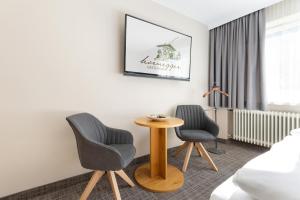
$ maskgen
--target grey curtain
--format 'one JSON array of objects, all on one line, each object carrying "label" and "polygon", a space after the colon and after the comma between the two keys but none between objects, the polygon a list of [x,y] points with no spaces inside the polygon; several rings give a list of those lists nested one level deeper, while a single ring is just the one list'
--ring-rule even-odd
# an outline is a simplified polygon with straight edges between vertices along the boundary
[{"label": "grey curtain", "polygon": [[229,93],[229,97],[216,95],[216,102],[214,102],[214,96],[211,94],[209,101],[209,105],[219,107],[255,109],[264,109],[264,99],[263,68],[265,29],[265,17],[264,10],[260,10],[255,12],[214,29],[210,30],[210,49],[209,72],[209,89],[216,83],[223,90]]}]

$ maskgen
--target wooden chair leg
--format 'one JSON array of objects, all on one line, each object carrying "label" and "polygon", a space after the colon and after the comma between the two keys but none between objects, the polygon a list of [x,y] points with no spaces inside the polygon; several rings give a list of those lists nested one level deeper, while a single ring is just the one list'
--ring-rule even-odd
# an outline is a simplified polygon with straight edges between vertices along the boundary
[{"label": "wooden chair leg", "polygon": [[183,172],[187,172],[186,171],[188,164],[192,151],[194,144],[193,146],[193,142],[188,142],[188,146],[184,162],[182,170]]},{"label": "wooden chair leg", "polygon": [[108,171],[107,173],[109,181],[111,185],[113,191],[114,197],[115,200],[121,200],[121,198],[119,190],[116,179],[115,174],[113,171]]},{"label": "wooden chair leg", "polygon": [[201,152],[197,146],[197,143],[195,141],[194,146],[195,146],[198,153],[200,157],[203,157],[203,153]]},{"label": "wooden chair leg", "polygon": [[209,163],[215,171],[218,171],[218,169],[209,155],[202,144],[203,143],[196,143],[196,148],[197,146],[198,150],[202,152],[203,156],[203,158],[205,158]]},{"label": "wooden chair leg", "polygon": [[177,157],[182,150],[187,147],[188,143],[189,142],[185,142],[177,148],[175,153],[175,157]]},{"label": "wooden chair leg", "polygon": [[123,170],[118,170],[120,171],[115,171],[116,175],[117,174],[126,182],[132,187],[136,186],[135,185],[132,181]]},{"label": "wooden chair leg", "polygon": [[105,172],[106,171],[95,171],[93,174],[86,187],[80,198],[80,200],[86,200],[95,186],[97,182],[98,182]]}]

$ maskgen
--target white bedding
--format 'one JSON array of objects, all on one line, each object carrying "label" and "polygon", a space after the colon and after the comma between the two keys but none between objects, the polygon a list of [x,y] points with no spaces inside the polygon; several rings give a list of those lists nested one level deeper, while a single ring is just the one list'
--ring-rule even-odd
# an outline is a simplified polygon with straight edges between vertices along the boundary
[{"label": "white bedding", "polygon": [[273,200],[291,200],[300,199],[300,189],[298,189],[300,184],[300,128],[292,131],[290,136],[288,136],[282,141],[272,146],[271,150],[249,161],[231,177],[215,189],[211,195],[210,200],[251,200],[258,199],[269,200],[270,198]]},{"label": "white bedding", "polygon": [[229,178],[219,186],[215,189],[211,195],[210,200],[255,200],[233,183],[233,176],[232,176]]}]

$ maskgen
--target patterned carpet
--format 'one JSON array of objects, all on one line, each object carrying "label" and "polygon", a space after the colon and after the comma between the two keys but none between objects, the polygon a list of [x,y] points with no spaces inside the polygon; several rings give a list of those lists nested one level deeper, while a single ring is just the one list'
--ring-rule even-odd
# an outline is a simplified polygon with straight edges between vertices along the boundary
[{"label": "patterned carpet", "polygon": [[[218,155],[211,154],[212,158],[219,169],[218,173],[212,170],[206,161],[197,155],[195,148],[193,151],[187,171],[184,175],[185,177],[185,182],[183,187],[179,190],[175,192],[163,193],[154,193],[146,191],[137,185],[133,188],[131,188],[122,180],[118,177],[117,179],[122,199],[125,200],[148,200],[152,199],[156,200],[160,199],[179,200],[187,199],[208,200],[212,191],[220,184],[242,166],[249,160],[266,151],[266,149],[255,146],[234,142],[235,143],[221,144],[219,146],[220,148],[226,150],[226,154]],[[87,183],[86,179],[85,181],[72,185],[72,186],[43,195],[30,198],[33,200],[44,200],[48,199],[63,200],[78,200]],[[103,200],[112,199],[112,190],[105,175],[96,186],[92,192],[89,199],[94,200]],[[181,169],[185,154],[184,150],[176,159],[174,156],[174,148],[169,153],[168,162],[176,166]],[[133,175],[135,168],[141,164],[141,161],[137,161],[124,171],[134,180]],[[206,146],[210,146],[213,144],[203,144]]]}]

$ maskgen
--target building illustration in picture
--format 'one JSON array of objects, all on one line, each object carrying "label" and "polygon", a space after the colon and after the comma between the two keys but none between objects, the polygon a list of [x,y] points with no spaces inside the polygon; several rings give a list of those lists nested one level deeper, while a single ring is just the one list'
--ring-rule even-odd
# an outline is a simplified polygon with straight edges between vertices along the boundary
[{"label": "building illustration in picture", "polygon": [[174,41],[178,39],[178,37],[177,37],[170,42],[158,45],[157,46],[158,48],[156,57],[153,59],[161,61],[174,60],[179,60],[181,59],[181,55],[179,51],[176,50],[172,44]]}]

